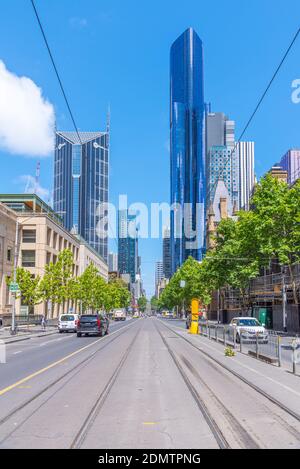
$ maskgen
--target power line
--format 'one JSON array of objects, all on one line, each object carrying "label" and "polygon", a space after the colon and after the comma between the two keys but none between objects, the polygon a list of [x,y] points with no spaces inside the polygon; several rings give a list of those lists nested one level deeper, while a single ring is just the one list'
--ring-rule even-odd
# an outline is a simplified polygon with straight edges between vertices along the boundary
[{"label": "power line", "polygon": [[47,49],[54,69],[56,75],[63,95],[65,101],[72,121],[78,137],[80,144],[82,144],[82,142],[73,114],[65,91],[55,62],[54,57],[52,53],[42,24],[36,7],[34,1],[35,0],[30,0],[37,20]]},{"label": "power line", "polygon": [[[223,169],[220,170],[218,180],[216,180],[213,186],[213,192],[215,191],[217,183],[221,179],[220,176],[223,176],[227,166],[228,162],[231,160],[232,156],[236,150],[238,145],[241,141],[259,109],[261,105],[272,85],[274,81],[285,61],[287,57],[298,37],[300,33],[300,27],[294,36],[285,53],[274,73],[265,90],[264,91],[255,108],[247,122],[238,140],[235,144],[234,148],[232,149],[230,155],[226,159],[223,166]],[[208,195],[212,192],[211,188]]]},{"label": "power line", "polygon": [[[66,104],[72,121],[80,143],[82,145],[83,143],[81,139],[80,134],[77,127],[74,116],[71,109],[60,75],[57,67],[48,41],[42,24],[35,4],[34,0],[30,0],[36,17],[38,23],[47,49],[54,69],[57,78]],[[110,125],[110,109],[109,111],[109,117],[107,129],[109,133]],[[115,237],[113,238],[117,246],[117,241]],[[109,229],[111,229],[109,220],[108,222]]]}]

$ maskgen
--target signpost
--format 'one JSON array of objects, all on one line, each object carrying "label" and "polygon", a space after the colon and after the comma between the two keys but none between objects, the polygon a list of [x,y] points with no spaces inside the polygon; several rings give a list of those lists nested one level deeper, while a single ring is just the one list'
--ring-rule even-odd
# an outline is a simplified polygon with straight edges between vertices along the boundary
[{"label": "signpost", "polygon": [[20,290],[18,283],[13,282],[11,283],[10,283],[9,287],[9,291],[13,294],[17,294],[21,291]]}]

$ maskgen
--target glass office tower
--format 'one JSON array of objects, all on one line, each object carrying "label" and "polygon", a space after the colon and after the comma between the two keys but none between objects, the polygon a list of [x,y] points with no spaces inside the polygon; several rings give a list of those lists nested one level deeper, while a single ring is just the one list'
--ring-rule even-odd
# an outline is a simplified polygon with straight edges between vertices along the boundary
[{"label": "glass office tower", "polygon": [[206,191],[205,172],[205,147],[204,143],[205,121],[204,89],[203,80],[203,46],[201,40],[194,30],[190,28],[183,33],[173,44],[171,49],[170,72],[170,141],[171,163],[171,205],[176,204],[177,209],[171,211],[171,246],[172,274],[190,255],[198,260],[202,259],[205,252],[205,195]]},{"label": "glass office tower", "polygon": [[56,133],[56,141],[54,167],[54,210],[62,217],[64,226],[70,231],[83,237],[103,258],[107,263],[108,253],[107,227],[105,227],[106,234],[101,231],[101,224],[103,204],[108,203],[108,176],[109,154],[109,132],[79,132],[80,140],[76,132],[57,132]]},{"label": "glass office tower", "polygon": [[131,283],[135,283],[137,275],[140,273],[138,250],[138,232],[136,224],[136,212],[130,212],[126,210],[119,210],[118,217],[118,270],[120,274],[130,274]]}]

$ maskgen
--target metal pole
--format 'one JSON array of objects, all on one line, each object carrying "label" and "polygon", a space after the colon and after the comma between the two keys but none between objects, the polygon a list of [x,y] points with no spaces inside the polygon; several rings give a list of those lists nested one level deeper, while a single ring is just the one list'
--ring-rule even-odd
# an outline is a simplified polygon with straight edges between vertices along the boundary
[{"label": "metal pole", "polygon": [[242,341],[243,339],[243,332],[241,329],[240,336],[240,353],[242,353],[243,349]]},{"label": "metal pole", "polygon": [[284,332],[287,332],[286,309],[286,301],[287,297],[286,293],[285,276],[284,269],[282,269],[282,300],[283,318],[283,328]]},{"label": "metal pole", "polygon": [[256,357],[258,360],[259,356],[259,347],[258,336],[258,332],[256,335]]},{"label": "metal pole", "polygon": [[[16,282],[17,269],[18,261],[18,251],[19,231],[19,223],[17,219],[16,224],[15,244],[14,253],[14,269],[13,280],[15,284]],[[11,335],[16,335],[16,293],[12,293],[12,318],[11,331]]]},{"label": "metal pole", "polygon": [[219,325],[220,322],[220,291],[218,288],[217,293],[217,321]]},{"label": "metal pole", "polygon": [[294,339],[292,343],[293,352],[292,356],[293,366],[293,374],[296,374],[296,363],[297,359],[296,355],[297,347],[297,341]]},{"label": "metal pole", "polygon": [[282,360],[281,359],[281,336],[278,336],[277,339],[278,355],[278,366],[281,367]]}]

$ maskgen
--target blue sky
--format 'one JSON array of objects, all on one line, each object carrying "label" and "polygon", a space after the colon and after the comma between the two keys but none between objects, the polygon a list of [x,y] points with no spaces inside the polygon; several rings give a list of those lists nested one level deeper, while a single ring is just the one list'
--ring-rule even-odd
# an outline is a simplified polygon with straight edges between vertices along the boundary
[{"label": "blue sky", "polygon": [[[295,1],[275,2],[271,0],[220,0],[212,1],[186,0],[142,1],[134,0],[105,2],[98,0],[35,0],[61,74],[78,127],[82,130],[104,130],[108,103],[112,113],[112,140],[110,198],[115,203],[119,194],[128,194],[128,201],[145,203],[169,201],[169,50],[173,41],[189,26],[194,27],[203,40],[205,59],[205,98],[212,103],[213,111],[223,111],[236,121],[238,134],[245,123],[299,25],[299,3]],[[0,20],[0,58],[11,73],[31,78],[43,91],[43,95],[54,105],[58,129],[71,130],[72,126],[38,28],[29,0],[2,1]],[[256,141],[256,172],[259,177],[290,147],[300,147],[300,104],[296,105],[291,102],[291,82],[300,77],[300,38],[294,48],[245,138]],[[0,151],[1,165],[0,192],[23,192],[26,185],[26,175],[34,175],[37,157],[14,155],[6,150]],[[140,245],[144,282],[149,296],[154,291],[154,262],[161,258],[161,242],[157,240],[141,240]],[[52,156],[41,158],[41,186],[52,191]]]}]

